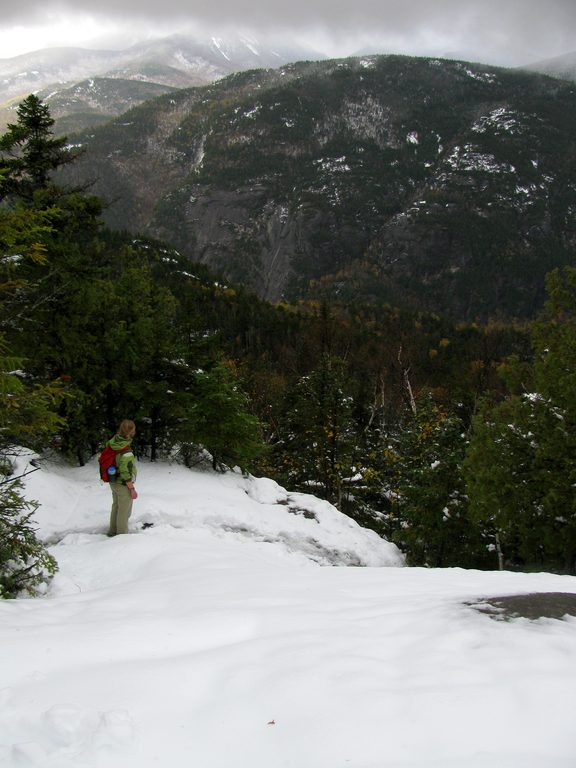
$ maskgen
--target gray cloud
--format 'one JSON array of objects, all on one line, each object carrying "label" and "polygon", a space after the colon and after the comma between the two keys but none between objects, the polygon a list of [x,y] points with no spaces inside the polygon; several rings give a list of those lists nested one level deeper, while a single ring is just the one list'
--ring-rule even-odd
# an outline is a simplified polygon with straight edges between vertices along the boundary
[{"label": "gray cloud", "polygon": [[335,0],[217,0],[99,0],[96,11],[93,0],[14,0],[11,8],[3,8],[3,28],[18,24],[48,25],[60,17],[78,18],[81,26],[83,16],[115,22],[120,25],[133,24],[144,30],[149,26],[166,32],[191,24],[213,31],[239,28],[253,30],[256,34],[302,36],[323,40],[334,52],[350,53],[354,45],[434,55],[460,55],[496,63],[525,63],[576,49],[576,0],[434,0],[349,0],[345,3]]}]

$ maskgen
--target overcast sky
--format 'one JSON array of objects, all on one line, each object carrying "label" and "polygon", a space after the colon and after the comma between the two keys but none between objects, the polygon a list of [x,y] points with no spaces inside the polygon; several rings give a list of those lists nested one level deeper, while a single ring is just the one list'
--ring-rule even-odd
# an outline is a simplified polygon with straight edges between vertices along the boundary
[{"label": "overcast sky", "polygon": [[369,52],[403,52],[411,54],[456,56],[494,64],[517,65],[576,51],[576,0],[182,0],[80,0],[2,0],[0,32],[0,58],[56,45],[79,45],[87,47],[123,47],[142,38],[177,31],[195,30],[212,36],[240,29],[267,40],[278,37],[313,45],[329,55],[347,55],[363,49]]}]

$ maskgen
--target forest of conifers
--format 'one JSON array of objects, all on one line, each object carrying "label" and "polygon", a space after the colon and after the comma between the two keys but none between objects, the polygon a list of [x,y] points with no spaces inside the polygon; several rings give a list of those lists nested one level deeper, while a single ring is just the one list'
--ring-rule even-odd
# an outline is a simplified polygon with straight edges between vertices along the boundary
[{"label": "forest of conifers", "polygon": [[[271,477],[291,489],[312,492],[399,545],[412,565],[576,571],[576,269],[567,267],[548,274],[546,306],[534,321],[459,325],[435,315],[409,313],[393,307],[316,301],[270,305],[186,259],[162,243],[106,229],[101,222],[102,203],[86,189],[67,189],[53,182],[53,171],[74,160],[74,150],[53,134],[49,109],[32,95],[20,104],[17,120],[0,139],[0,196],[1,334],[0,445],[6,475],[13,445],[62,454],[70,462],[85,463],[99,450],[122,418],[133,418],[139,426],[136,447],[140,460],[177,460],[192,465],[209,457],[216,470],[232,467]],[[11,508],[3,485],[2,516]]]}]

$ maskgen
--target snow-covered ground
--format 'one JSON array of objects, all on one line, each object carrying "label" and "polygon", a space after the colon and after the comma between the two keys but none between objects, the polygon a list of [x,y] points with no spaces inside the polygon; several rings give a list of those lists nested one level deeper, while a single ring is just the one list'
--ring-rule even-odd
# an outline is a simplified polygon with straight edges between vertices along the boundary
[{"label": "snow-covered ground", "polygon": [[397,550],[313,497],[289,494],[269,480],[188,470],[176,466],[143,464],[133,516],[134,535],[106,538],[110,490],[98,481],[96,468],[45,467],[27,478],[27,495],[42,502],[36,519],[61,567],[46,598],[0,602],[0,765],[6,768],[389,768],[576,768],[576,619],[495,621],[464,603],[485,596],[548,591],[576,593],[576,578],[550,575],[404,568]]}]

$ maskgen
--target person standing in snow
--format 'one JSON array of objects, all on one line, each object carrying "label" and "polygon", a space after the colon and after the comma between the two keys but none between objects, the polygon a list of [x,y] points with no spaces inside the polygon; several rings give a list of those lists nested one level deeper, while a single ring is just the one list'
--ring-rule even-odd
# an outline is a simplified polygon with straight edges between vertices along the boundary
[{"label": "person standing in snow", "polygon": [[136,427],[133,421],[126,419],[120,423],[117,434],[108,441],[107,445],[115,451],[120,451],[116,456],[116,472],[109,481],[112,494],[112,506],[108,536],[128,533],[128,523],[132,510],[133,501],[138,496],[134,484],[137,474],[136,462],[134,454],[131,449],[131,443],[136,431]]}]

